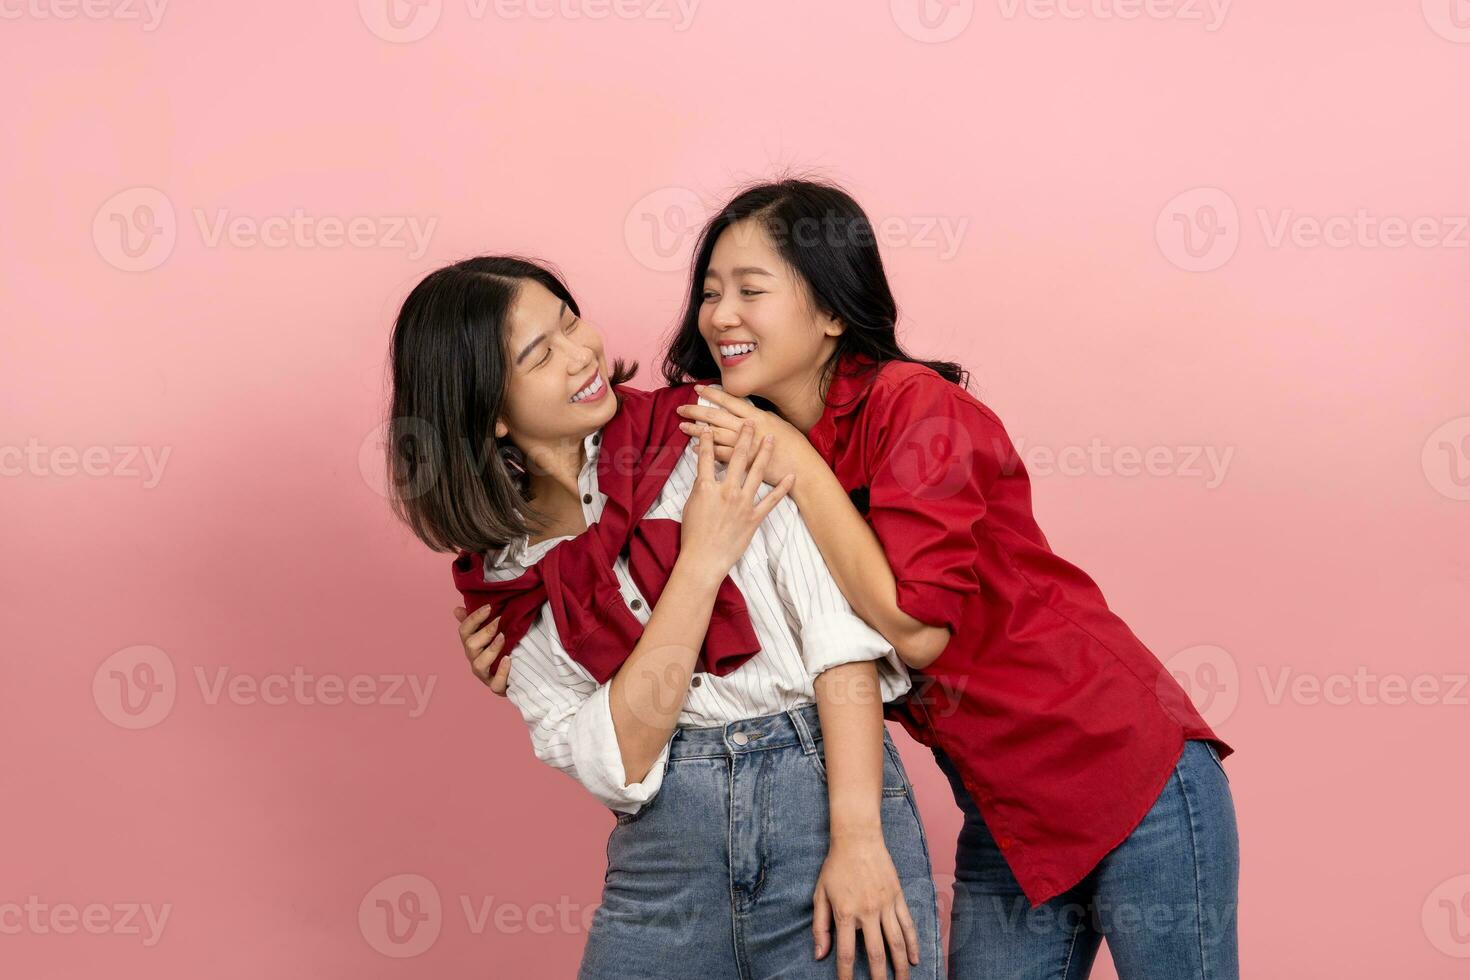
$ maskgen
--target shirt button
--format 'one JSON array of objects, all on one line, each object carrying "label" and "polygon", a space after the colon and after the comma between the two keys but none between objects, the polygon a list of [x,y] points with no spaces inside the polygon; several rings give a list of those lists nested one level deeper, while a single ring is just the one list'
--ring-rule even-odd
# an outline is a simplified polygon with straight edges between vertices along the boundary
[{"label": "shirt button", "polygon": [[593,445],[600,445],[600,433],[593,435],[592,440]]},{"label": "shirt button", "polygon": [[750,738],[743,732],[736,732],[731,736],[731,740],[737,745],[746,745]]},{"label": "shirt button", "polygon": [[593,498],[590,493],[588,494],[584,494],[582,499],[584,504],[590,504]]},{"label": "shirt button", "polygon": [[635,599],[630,603],[632,610],[637,611],[642,608],[642,603],[640,599]]},{"label": "shirt button", "polygon": [[696,673],[691,680],[691,687],[700,687],[702,684],[702,677]]}]

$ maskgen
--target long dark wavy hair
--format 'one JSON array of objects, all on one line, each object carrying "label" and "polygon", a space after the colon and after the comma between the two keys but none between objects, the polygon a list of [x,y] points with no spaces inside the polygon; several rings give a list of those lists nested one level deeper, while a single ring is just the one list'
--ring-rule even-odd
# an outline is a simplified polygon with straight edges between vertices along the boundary
[{"label": "long dark wavy hair", "polygon": [[[496,549],[544,524],[546,517],[532,506],[526,458],[510,439],[496,440],[493,427],[502,410],[511,367],[506,322],[522,284],[534,280],[580,315],[579,306],[561,277],[546,263],[516,256],[482,256],[458,262],[429,274],[407,295],[397,316],[390,343],[392,394],[386,441],[389,500],[393,511],[434,551],[484,552]],[[639,364],[614,360],[609,384],[623,384],[636,374]]]},{"label": "long dark wavy hair", "polygon": [[898,309],[885,274],[871,222],[856,201],[837,185],[815,179],[793,178],[749,186],[738,193],[705,224],[696,246],[683,311],[662,363],[662,375],[669,385],[720,377],[719,367],[698,329],[706,275],[717,240],[728,227],[750,218],[760,222],[784,261],[800,275],[818,309],[846,324],[835,350],[819,374],[824,393],[839,360],[847,354],[865,354],[878,362],[901,361],[925,365],[955,384],[968,388],[969,374],[956,362],[917,359],[905,352],[896,339]]}]

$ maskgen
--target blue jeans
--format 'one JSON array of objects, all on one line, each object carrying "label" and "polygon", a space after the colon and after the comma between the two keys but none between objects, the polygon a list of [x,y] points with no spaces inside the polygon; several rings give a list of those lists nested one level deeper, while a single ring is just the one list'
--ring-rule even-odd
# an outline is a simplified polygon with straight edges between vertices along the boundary
[{"label": "blue jeans", "polygon": [[1234,809],[1228,781],[1213,747],[1208,742],[1188,740],[1167,786],[1136,829],[1075,887],[1032,910],[950,760],[936,748],[936,756],[966,817],[957,847],[949,958],[950,980],[1074,980],[1088,976],[1100,943],[1105,939],[1121,980],[1238,980],[1237,918],[1238,842]]},{"label": "blue jeans", "polygon": [[[821,962],[813,959],[813,891],[829,845],[828,801],[821,733],[815,704],[781,713],[738,721],[718,727],[675,730],[660,792],[634,815],[620,815],[608,842],[608,865],[602,903],[595,913],[579,974],[580,980],[799,980],[836,977],[836,946]],[[920,941],[920,965],[910,968],[913,980],[937,980],[942,975],[937,903],[927,846],[908,778],[886,730],[881,816],[884,839],[897,870]],[[860,936],[854,976],[870,978]]]}]

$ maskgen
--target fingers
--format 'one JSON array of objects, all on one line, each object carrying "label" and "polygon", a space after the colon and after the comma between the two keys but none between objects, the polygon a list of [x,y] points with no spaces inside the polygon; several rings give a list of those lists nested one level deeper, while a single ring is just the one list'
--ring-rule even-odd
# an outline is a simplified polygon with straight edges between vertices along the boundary
[{"label": "fingers", "polygon": [[917,930],[904,897],[900,892],[895,901],[895,912],[903,934],[908,953],[909,964],[918,965],[920,961],[920,945]]},{"label": "fingers", "polygon": [[461,641],[466,655],[472,662],[489,646],[498,634],[500,616],[496,618]]},{"label": "fingers", "polygon": [[489,672],[492,663],[504,645],[504,634],[497,633],[492,641],[480,652],[471,659],[473,672],[483,681],[488,683],[490,679]]},{"label": "fingers", "polygon": [[460,622],[458,629],[461,640],[465,642],[482,626],[494,611],[492,605],[488,603],[478,608],[475,612],[464,616],[459,615],[465,607],[456,607],[455,613]]},{"label": "fingers", "polygon": [[695,385],[697,395],[737,414],[744,415],[746,411],[755,411],[754,407],[750,403],[731,395],[723,389],[712,388],[704,385]]},{"label": "fingers", "polygon": [[[904,935],[904,931],[894,909],[890,908],[883,913],[882,920],[883,935],[893,967],[895,980],[908,980],[910,960],[912,953]],[[873,974],[881,977],[882,972]],[[865,933],[865,943],[869,934]],[[880,965],[879,970],[884,970]]]},{"label": "fingers", "polygon": [[861,928],[863,933],[865,950],[869,966],[870,976],[875,978],[887,976],[887,952],[884,942],[884,934],[880,915],[876,914],[862,920]]},{"label": "fingers", "polygon": [[[710,430],[711,436],[717,447],[726,448],[733,445],[738,437],[738,427],[727,429],[711,425]],[[700,426],[706,423],[690,422],[682,422],[679,429],[692,437],[698,434]]]},{"label": "fingers", "polygon": [[728,465],[725,481],[733,488],[743,488],[745,473],[751,457],[754,440],[754,423],[742,423],[741,429]]},{"label": "fingers", "polygon": [[822,959],[830,950],[830,937],[831,913],[825,890],[819,886],[814,895],[814,909],[812,929],[814,945],[814,959]]},{"label": "fingers", "polygon": [[758,523],[764,520],[769,514],[790,491],[794,484],[796,478],[795,474],[788,474],[761,500],[754,506],[754,512]]},{"label": "fingers", "polygon": [[[857,920],[851,917],[838,920],[836,944],[837,952],[837,972],[839,980],[852,980],[855,962],[856,928]],[[879,972],[878,976],[885,975]]]},{"label": "fingers", "polygon": [[709,437],[709,426],[701,426],[697,435],[698,467],[697,472],[700,479],[711,481],[715,481],[714,468],[713,440]]},{"label": "fingers", "polygon": [[508,697],[508,681],[512,656],[505,656],[500,662],[489,682],[490,689],[496,696]]},{"label": "fingers", "polygon": [[765,470],[774,449],[774,438],[769,435],[761,439],[754,458],[748,471],[744,485],[752,498],[764,481]]}]

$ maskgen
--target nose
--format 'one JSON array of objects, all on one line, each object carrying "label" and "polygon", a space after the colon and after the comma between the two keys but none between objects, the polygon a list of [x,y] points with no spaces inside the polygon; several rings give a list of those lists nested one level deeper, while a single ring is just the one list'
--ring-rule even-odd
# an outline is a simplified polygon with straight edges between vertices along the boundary
[{"label": "nose", "polygon": [[568,373],[574,376],[580,375],[595,358],[595,352],[585,343],[562,336],[559,343],[563,345],[568,366]]},{"label": "nose", "polygon": [[740,321],[736,309],[733,297],[727,296],[721,296],[720,300],[716,303],[712,315],[711,323],[718,329],[725,330],[738,325]]}]

